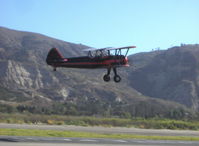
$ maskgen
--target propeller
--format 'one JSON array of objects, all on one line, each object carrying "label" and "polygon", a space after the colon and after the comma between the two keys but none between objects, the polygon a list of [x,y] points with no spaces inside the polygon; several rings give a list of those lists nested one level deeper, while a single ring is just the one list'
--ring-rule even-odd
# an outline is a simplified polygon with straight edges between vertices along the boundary
[{"label": "propeller", "polygon": [[133,69],[134,70],[136,70],[136,65],[135,67],[134,60],[132,58],[128,58],[128,61],[129,67]]}]

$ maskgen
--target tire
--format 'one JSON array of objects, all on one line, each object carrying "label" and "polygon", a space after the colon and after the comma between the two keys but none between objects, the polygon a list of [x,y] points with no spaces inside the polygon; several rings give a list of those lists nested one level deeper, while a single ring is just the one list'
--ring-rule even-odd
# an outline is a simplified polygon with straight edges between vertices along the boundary
[{"label": "tire", "polygon": [[104,75],[103,79],[105,82],[109,82],[110,80],[110,76],[108,75]]},{"label": "tire", "polygon": [[115,75],[114,77],[114,81],[117,83],[121,81],[121,77],[119,75]]}]

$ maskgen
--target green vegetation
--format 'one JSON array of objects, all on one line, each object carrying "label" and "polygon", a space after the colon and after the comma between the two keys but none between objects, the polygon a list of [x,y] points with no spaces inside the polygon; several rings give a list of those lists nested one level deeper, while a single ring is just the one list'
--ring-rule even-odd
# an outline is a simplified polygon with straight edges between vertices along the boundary
[{"label": "green vegetation", "polygon": [[1,113],[0,116],[0,122],[3,123],[18,123],[23,124],[21,123],[34,124],[39,124],[60,125],[68,125],[89,126],[101,126],[112,127],[116,126],[121,127],[135,127],[140,128],[167,129],[184,129],[195,130],[199,130],[199,121],[177,120],[166,119],[154,118],[149,119],[137,118],[126,119],[122,118],[108,118],[96,117],[76,116],[70,116],[50,115],[46,115],[26,114],[5,114]]},{"label": "green vegetation", "polygon": [[176,120],[180,119],[195,118],[196,114],[182,106],[177,107],[173,108],[169,108],[169,106],[163,106],[153,101],[145,101],[137,102],[130,104],[126,102],[109,101],[106,99],[105,101],[96,99],[94,98],[78,98],[79,101],[75,103],[76,102],[70,102],[69,98],[69,102],[62,102],[64,103],[57,102],[49,103],[48,106],[44,105],[32,104],[31,105],[25,104],[15,103],[17,104],[4,104],[0,103],[0,112],[5,113],[15,113],[36,114],[53,115],[76,116],[90,116],[111,117],[127,118],[138,117],[145,118],[145,119],[157,117],[162,118],[162,117],[172,119],[176,119]]},{"label": "green vegetation", "polygon": [[24,129],[0,129],[0,135],[4,135],[13,136],[13,135],[18,136],[34,136],[53,137],[71,137],[90,138],[107,138],[126,139],[144,139],[163,140],[184,140],[199,141],[199,137],[194,137],[176,136],[147,136],[141,135],[123,134],[101,134],[97,133],[81,132],[66,131],[50,130],[42,130]]},{"label": "green vegetation", "polygon": [[0,99],[3,100],[7,101],[11,101],[16,100],[14,101],[20,102],[29,100],[30,99],[25,97],[21,94],[23,93],[17,92],[12,92],[9,90],[5,88],[1,87],[0,88]]}]

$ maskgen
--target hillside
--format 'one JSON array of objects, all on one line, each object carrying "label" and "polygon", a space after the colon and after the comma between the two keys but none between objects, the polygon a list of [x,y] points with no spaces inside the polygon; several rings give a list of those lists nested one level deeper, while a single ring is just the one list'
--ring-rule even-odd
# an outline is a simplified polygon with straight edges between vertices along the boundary
[{"label": "hillside", "polygon": [[164,99],[177,102],[185,105],[191,108],[196,111],[199,111],[199,79],[199,45],[182,45],[179,47],[174,47],[169,49],[165,51],[154,51],[156,52],[137,54],[130,58],[135,62],[138,67],[134,70],[131,70],[129,74],[130,81],[129,85],[137,90],[143,94],[147,96]]},{"label": "hillside", "polygon": [[[51,67],[47,66],[45,60],[48,52],[50,48],[55,47],[59,49],[65,57],[67,57],[83,55],[82,49],[88,48],[87,46],[79,44],[75,44],[59,40],[35,33],[18,31],[0,27],[0,92],[0,96],[1,106],[0,111],[4,112],[11,107],[15,107],[10,112],[20,111],[22,112],[26,111],[34,113],[62,114],[83,115],[101,115],[108,116],[112,115],[119,116],[135,116],[148,117],[161,116],[172,117],[174,112],[183,116],[190,110],[178,103],[150,97],[151,95],[140,88],[143,86],[136,86],[140,83],[139,79],[135,79],[136,72],[137,74],[153,62],[157,55],[153,55],[145,59],[137,55],[137,60],[134,64],[139,64],[135,72],[130,69],[122,68],[118,70],[123,78],[121,83],[117,84],[113,82],[106,83],[101,80],[106,70],[90,70],[68,69],[59,69],[55,72],[53,72]],[[141,95],[142,91],[147,96]],[[145,76],[143,72],[141,78]],[[153,97],[157,97],[155,93]],[[143,59],[144,61],[139,61]]]}]

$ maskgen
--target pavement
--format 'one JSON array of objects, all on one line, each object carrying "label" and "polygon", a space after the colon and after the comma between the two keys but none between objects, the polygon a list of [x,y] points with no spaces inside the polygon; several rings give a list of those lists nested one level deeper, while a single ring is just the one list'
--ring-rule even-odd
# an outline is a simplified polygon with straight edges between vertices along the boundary
[{"label": "pavement", "polygon": [[43,146],[47,145],[54,146],[60,146],[64,145],[73,146],[90,145],[95,146],[103,146],[107,145],[109,146],[114,145],[121,146],[126,145],[139,146],[143,145],[148,146],[192,146],[199,146],[199,142],[197,141],[188,141],[168,140],[149,140],[129,139],[114,139],[94,138],[70,138],[50,137],[41,137],[23,136],[0,136],[0,146],[24,146],[22,145],[34,146],[38,145]]},{"label": "pavement", "polygon": [[[115,139],[93,138],[78,138],[44,137],[22,136],[0,136],[0,146],[60,146],[64,145],[71,146],[106,146],[111,146],[115,145],[120,146],[128,145],[135,146],[189,146],[199,146],[199,141],[189,141],[167,140],[157,140],[123,139]],[[112,127],[95,127],[97,126],[91,127],[76,126],[50,125],[38,125],[16,124],[6,124],[0,123],[0,128],[26,129],[55,130],[61,130],[89,132],[98,133],[109,133],[113,134],[118,133],[128,134],[147,135],[171,136],[183,136],[198,137],[199,135],[199,131],[183,130],[171,130],[163,129],[159,130],[155,129],[142,129],[134,128]]]},{"label": "pavement", "polygon": [[177,130],[159,129],[142,129],[130,127],[131,128],[121,127],[105,127],[95,126],[91,127],[77,126],[59,125],[37,125],[19,124],[8,124],[0,123],[0,128],[26,129],[31,129],[50,130],[54,130],[71,131],[90,132],[96,133],[100,133],[117,134],[128,134],[145,135],[149,135],[168,136],[183,136],[198,137],[199,135],[199,131],[187,130]]}]

